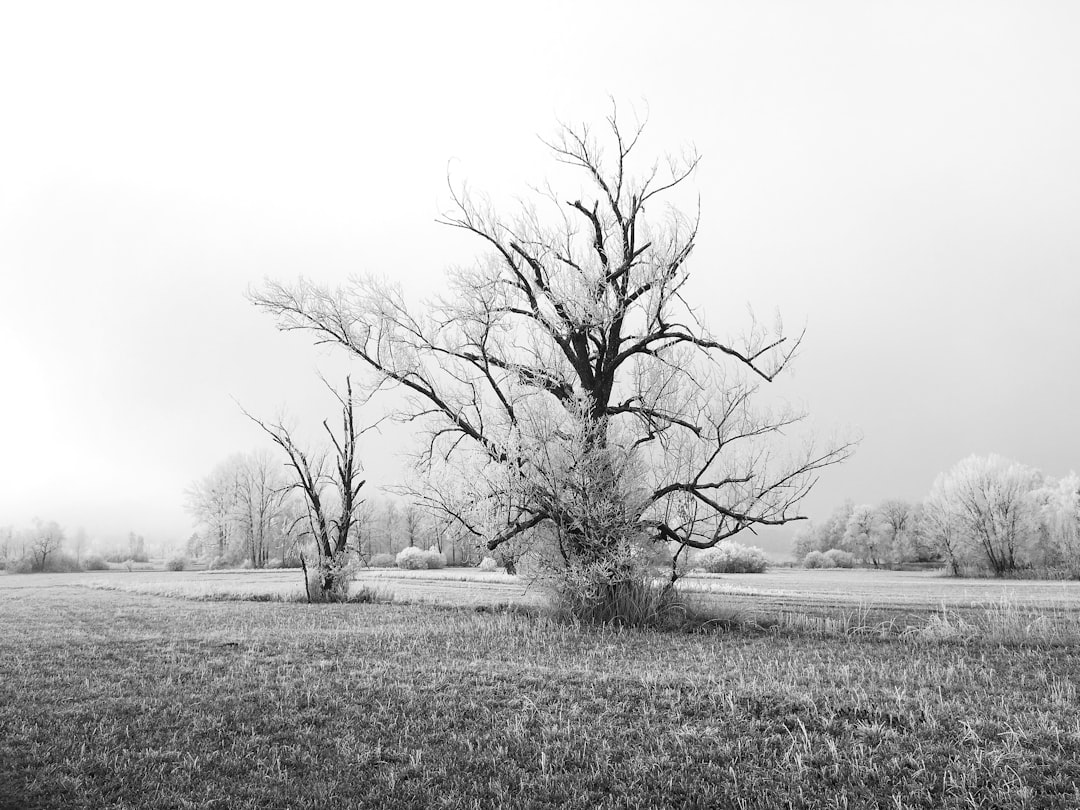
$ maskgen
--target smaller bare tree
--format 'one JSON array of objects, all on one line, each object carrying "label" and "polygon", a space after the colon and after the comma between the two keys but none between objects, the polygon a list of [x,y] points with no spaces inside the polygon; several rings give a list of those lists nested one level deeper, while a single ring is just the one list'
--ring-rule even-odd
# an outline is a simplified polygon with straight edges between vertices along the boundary
[{"label": "smaller bare tree", "polygon": [[89,540],[86,530],[80,526],[75,532],[72,541],[71,547],[74,552],[77,564],[81,565],[83,555],[86,550]]},{"label": "smaller bare tree", "polygon": [[51,521],[46,524],[38,520],[33,531],[30,547],[32,560],[32,568],[36,571],[44,571],[48,556],[59,551],[63,543],[64,535],[62,530],[58,523]]},{"label": "smaller bare tree", "polygon": [[[361,478],[362,465],[357,453],[357,439],[379,423],[362,428],[356,427],[351,380],[347,376],[344,395],[328,385],[341,407],[342,427],[340,435],[335,434],[325,419],[323,425],[332,443],[334,454],[332,461],[327,453],[311,454],[302,448],[282,422],[268,424],[244,411],[246,415],[262,428],[287,454],[294,481],[291,488],[301,491],[306,505],[306,520],[308,531],[314,539],[318,555],[317,598],[321,601],[342,601],[347,595],[348,577],[344,570],[347,549],[361,503],[360,492],[366,481]],[[308,597],[311,601],[314,597],[308,583]],[[306,560],[301,556],[306,576]]]},{"label": "smaller bare tree", "polygon": [[9,526],[0,527],[0,561],[6,561],[13,558],[13,554],[15,546],[15,533],[13,527]]},{"label": "smaller bare tree", "polygon": [[[406,538],[410,547],[418,546],[422,546],[424,541],[423,534],[422,513],[416,505],[410,502],[406,504],[403,510],[403,525]],[[436,545],[442,551],[441,545],[436,539]]]}]

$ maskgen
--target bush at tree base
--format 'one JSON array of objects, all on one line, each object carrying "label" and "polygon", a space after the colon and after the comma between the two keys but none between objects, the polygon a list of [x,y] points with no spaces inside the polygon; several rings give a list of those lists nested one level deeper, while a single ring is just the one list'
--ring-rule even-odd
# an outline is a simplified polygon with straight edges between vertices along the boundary
[{"label": "bush at tree base", "polygon": [[308,568],[307,592],[309,600],[313,603],[340,603],[349,601],[350,584],[355,575],[357,569],[355,561],[345,559],[345,554],[337,558],[324,558]]},{"label": "bush at tree base", "polygon": [[166,562],[165,566],[167,571],[184,571],[188,566],[188,560],[183,555],[170,557]]},{"label": "bush at tree base", "polygon": [[31,560],[25,557],[19,559],[9,560],[7,566],[7,572],[14,574],[24,574],[33,572],[33,564]]},{"label": "bush at tree base", "polygon": [[373,554],[368,563],[368,566],[374,568],[389,568],[397,566],[394,554],[384,553]]},{"label": "bush at tree base", "polygon": [[481,561],[478,566],[479,570],[488,572],[495,571],[499,567],[494,557],[486,556]]}]

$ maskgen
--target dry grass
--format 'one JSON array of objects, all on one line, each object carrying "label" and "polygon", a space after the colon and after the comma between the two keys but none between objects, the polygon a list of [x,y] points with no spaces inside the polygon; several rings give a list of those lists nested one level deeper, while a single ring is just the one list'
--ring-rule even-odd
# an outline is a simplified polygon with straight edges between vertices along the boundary
[{"label": "dry grass", "polygon": [[793,568],[778,568],[759,574],[691,575],[680,582],[683,592],[708,593],[753,597],[755,601],[786,601],[809,605],[820,604],[831,607],[855,607],[867,603],[898,609],[912,608],[916,609],[963,608],[996,603],[1003,600],[1039,607],[1055,607],[1074,610],[1080,609],[1080,581],[1053,581],[955,578],[944,576],[939,571],[895,571],[856,569],[809,570]]},{"label": "dry grass", "polygon": [[[0,807],[283,807],[612,807],[645,806],[754,807],[1080,807],[1080,718],[1077,647],[1048,644],[1002,645],[976,634],[944,632],[943,639],[870,636],[838,625],[831,636],[776,625],[772,630],[682,634],[576,628],[512,614],[407,606],[192,601],[59,585],[46,588],[0,588]],[[1020,619],[1005,612],[1000,627]]]},{"label": "dry grass", "polygon": [[[0,590],[57,586],[74,586],[203,601],[302,601],[304,597],[303,573],[298,570],[220,570],[216,571],[92,572],[64,575],[0,575]],[[528,583],[500,572],[481,572],[474,569],[450,569],[414,571],[368,569],[360,571],[350,589],[354,596],[366,589],[383,595],[391,594],[400,601],[407,602],[489,607],[510,604],[536,605],[543,599],[539,589],[531,588]]]}]

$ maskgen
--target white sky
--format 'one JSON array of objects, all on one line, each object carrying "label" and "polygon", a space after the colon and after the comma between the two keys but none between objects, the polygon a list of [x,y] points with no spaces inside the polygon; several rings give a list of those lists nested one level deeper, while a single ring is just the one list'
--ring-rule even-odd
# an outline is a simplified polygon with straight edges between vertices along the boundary
[{"label": "white sky", "polygon": [[[398,277],[414,290],[435,290],[447,264],[467,262],[477,245],[433,221],[444,204],[446,169],[497,196],[516,194],[551,171],[536,134],[551,134],[556,118],[599,120],[611,95],[625,105],[648,101],[654,152],[694,142],[705,158],[696,182],[705,220],[693,266],[701,308],[721,334],[740,329],[748,301],[764,316],[779,306],[787,323],[809,325],[805,350],[783,393],[809,406],[819,430],[854,427],[866,436],[854,460],[825,474],[806,509],[821,516],[843,499],[920,498],[938,473],[970,453],[999,452],[1059,476],[1080,465],[1080,432],[1077,428],[1080,278],[1080,5],[1066,2],[748,3],[537,3],[527,12],[513,4],[269,3],[6,3],[0,11],[0,524],[27,525],[35,515],[103,537],[135,531],[157,541],[190,534],[182,490],[226,456],[265,443],[234,402],[269,417],[285,407],[299,422],[314,425],[334,412],[315,370],[337,379],[348,365],[300,335],[282,335],[242,297],[249,283],[303,274],[332,284],[365,270]],[[374,483],[398,476],[393,450],[404,438],[391,432],[368,445],[368,475]]]}]

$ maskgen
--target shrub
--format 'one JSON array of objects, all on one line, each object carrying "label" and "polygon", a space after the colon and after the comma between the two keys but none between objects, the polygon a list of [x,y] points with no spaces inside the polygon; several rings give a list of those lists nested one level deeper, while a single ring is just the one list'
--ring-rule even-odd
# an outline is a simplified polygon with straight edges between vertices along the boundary
[{"label": "shrub", "polygon": [[99,554],[93,554],[86,557],[83,562],[83,568],[88,571],[105,571],[110,569],[109,565],[105,558]]},{"label": "shrub", "polygon": [[267,569],[279,569],[283,566],[281,560],[275,558],[267,561],[266,566]]},{"label": "shrub", "polygon": [[50,573],[69,573],[83,570],[74,556],[62,553],[55,553],[48,556],[42,571]]},{"label": "shrub", "polygon": [[397,554],[395,560],[397,567],[404,570],[416,570],[428,568],[428,553],[416,547],[407,547]]},{"label": "shrub", "polygon": [[494,557],[486,556],[481,561],[478,566],[479,570],[488,572],[497,570],[498,565]]},{"label": "shrub", "polygon": [[31,573],[33,570],[33,566],[32,561],[28,558],[24,557],[16,560],[12,560],[8,562],[7,569],[8,572],[14,574],[22,574]]},{"label": "shrub", "polygon": [[287,569],[301,569],[303,566],[302,562],[299,556],[287,556],[279,567]]},{"label": "shrub", "polygon": [[350,583],[356,572],[356,566],[355,561],[344,562],[341,558],[320,560],[315,566],[309,567],[308,572],[307,591],[310,601],[314,603],[333,602],[337,603],[350,601],[349,593]]},{"label": "shrub", "polygon": [[765,571],[768,564],[768,560],[764,551],[758,547],[746,546],[730,541],[724,541],[698,555],[696,562],[697,566],[709,573],[761,573]]},{"label": "shrub", "polygon": [[807,553],[803,560],[803,566],[808,569],[827,568],[832,568],[836,567],[835,561],[822,552],[817,550]]},{"label": "shrub", "polygon": [[166,571],[184,571],[188,566],[188,560],[182,555],[176,555],[168,559],[165,564]]},{"label": "shrub", "polygon": [[234,567],[234,563],[225,555],[213,558],[209,564],[209,568],[214,570],[230,568]]},{"label": "shrub", "polygon": [[427,568],[432,569],[440,569],[445,568],[447,560],[444,554],[435,546],[431,546],[426,553]]},{"label": "shrub", "polygon": [[848,552],[838,549],[831,549],[823,553],[825,557],[833,563],[831,567],[844,568],[853,568],[856,561],[854,555]]},{"label": "shrub", "polygon": [[373,568],[390,568],[396,565],[395,555],[386,553],[376,553],[370,559],[368,565]]}]

